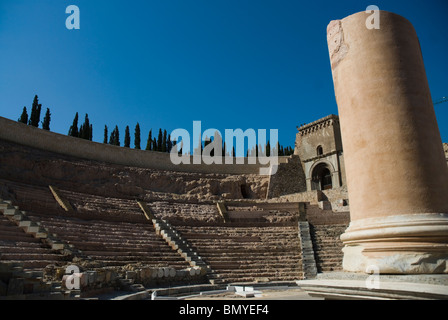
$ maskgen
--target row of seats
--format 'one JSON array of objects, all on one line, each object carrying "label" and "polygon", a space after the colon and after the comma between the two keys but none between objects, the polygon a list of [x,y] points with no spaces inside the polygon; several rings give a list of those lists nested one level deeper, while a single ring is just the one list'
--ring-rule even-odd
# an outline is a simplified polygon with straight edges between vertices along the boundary
[{"label": "row of seats", "polygon": [[51,250],[51,248],[38,239],[29,234],[28,234],[5,216],[0,213],[0,262],[9,261],[7,262],[19,263],[23,264],[23,269],[41,269],[50,264],[57,264],[63,261],[64,257],[57,253]]},{"label": "row of seats", "polygon": [[348,227],[350,220],[349,212],[333,212],[330,210],[322,210],[316,205],[306,204],[307,219],[310,224],[310,235],[312,240],[317,270],[319,273],[335,271],[342,271],[343,250],[342,252],[343,244],[340,237]]},{"label": "row of seats", "polygon": [[[74,209],[72,212],[67,212],[60,208],[49,206],[50,201],[57,204],[49,188],[44,188],[2,180],[2,184],[7,186],[20,209],[26,208],[26,214],[29,219],[39,224],[51,234],[55,234],[57,238],[81,251],[85,258],[95,261],[104,266],[120,266],[137,262],[156,267],[164,266],[179,269],[189,267],[189,264],[160,237],[156,234],[153,224],[146,219],[135,201],[107,198],[65,191],[60,192],[70,203]],[[24,261],[41,251],[36,251],[34,247],[25,247],[27,254],[22,257]],[[9,225],[36,243],[42,242],[32,237],[16,226]],[[48,264],[60,262],[63,256],[59,254],[61,259],[45,260]],[[44,267],[45,263],[38,264],[31,261],[27,264],[39,267]],[[11,260],[12,256],[2,253],[2,260]],[[4,233],[0,236],[0,240],[6,241]],[[54,251],[53,256],[57,257],[58,253]],[[21,247],[21,242],[16,244]]]},{"label": "row of seats", "polygon": [[[190,243],[207,264],[226,282],[256,281],[262,279],[273,281],[303,279],[302,260],[297,222],[300,214],[298,203],[260,203],[230,202],[225,205],[229,220],[225,221],[214,203],[186,203],[170,201],[158,201],[147,203],[157,218],[167,220],[179,231],[183,239]],[[65,211],[59,206],[48,188],[29,185],[22,183],[0,180],[0,184],[8,189],[16,205],[25,210],[30,219],[38,223],[63,241],[74,246],[88,258],[107,266],[118,266],[139,262],[149,265],[182,268],[189,267],[188,263],[157,234],[152,224],[144,216],[136,201],[80,193],[61,189],[59,194],[72,205],[73,211]],[[338,238],[348,224],[348,214],[334,214],[309,205],[306,208],[319,272],[340,270],[342,263],[342,244]],[[2,215],[0,242],[1,260],[18,260],[19,253],[28,266],[41,268],[48,264],[65,263],[64,257],[25,233]]]}]

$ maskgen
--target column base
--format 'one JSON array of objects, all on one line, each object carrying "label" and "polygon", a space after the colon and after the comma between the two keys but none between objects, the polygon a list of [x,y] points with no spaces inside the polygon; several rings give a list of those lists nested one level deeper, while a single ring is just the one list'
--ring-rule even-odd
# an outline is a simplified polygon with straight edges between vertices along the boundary
[{"label": "column base", "polygon": [[448,214],[410,214],[358,220],[351,222],[349,227],[341,237],[344,246],[343,270],[351,272],[357,272],[387,274],[448,274]]}]

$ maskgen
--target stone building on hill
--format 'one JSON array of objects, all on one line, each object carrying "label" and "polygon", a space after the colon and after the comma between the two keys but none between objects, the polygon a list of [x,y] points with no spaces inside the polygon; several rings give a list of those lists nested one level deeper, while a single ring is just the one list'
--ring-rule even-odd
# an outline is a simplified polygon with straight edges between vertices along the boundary
[{"label": "stone building on hill", "polygon": [[342,144],[339,121],[338,115],[329,115],[311,123],[300,126],[296,135],[294,154],[298,156],[301,162],[305,177],[306,187],[306,191],[315,190],[326,190],[340,187],[345,185],[345,176]]}]

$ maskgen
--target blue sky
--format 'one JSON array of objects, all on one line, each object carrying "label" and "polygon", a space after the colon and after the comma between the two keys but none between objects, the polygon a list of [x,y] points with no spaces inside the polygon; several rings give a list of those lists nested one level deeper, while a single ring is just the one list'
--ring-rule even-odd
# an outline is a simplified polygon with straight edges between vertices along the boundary
[{"label": "blue sky", "polygon": [[[47,106],[52,112],[51,131],[66,134],[77,111],[82,119],[87,112],[94,129],[93,140],[102,142],[104,125],[108,125],[110,131],[117,124],[123,141],[125,126],[129,125],[132,133],[137,122],[141,125],[143,148],[149,130],[184,128],[191,131],[194,120],[202,120],[202,128],[233,129],[278,129],[280,144],[293,146],[297,126],[337,112],[326,40],[326,28],[329,22],[366,9],[369,4],[401,15],[412,21],[420,40],[433,100],[448,96],[448,0],[408,1],[359,1],[212,0],[148,0],[144,1],[100,0],[0,0],[0,115],[16,121],[25,105],[30,110],[35,93],[43,105],[42,118]],[[448,102],[435,106],[442,140],[448,143]],[[73,4],[80,8],[81,30],[69,30],[65,27],[66,7]]]}]

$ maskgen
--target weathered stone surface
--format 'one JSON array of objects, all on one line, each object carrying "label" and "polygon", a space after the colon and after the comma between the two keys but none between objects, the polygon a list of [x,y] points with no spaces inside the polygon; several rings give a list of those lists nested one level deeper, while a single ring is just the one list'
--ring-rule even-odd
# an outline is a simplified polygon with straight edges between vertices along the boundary
[{"label": "weathered stone surface", "polygon": [[223,194],[234,199],[243,198],[241,191],[242,185],[248,191],[244,196],[252,198],[265,198],[267,190],[268,178],[255,174],[239,175],[204,173],[193,173],[129,167],[73,158],[0,140],[0,159],[2,163],[0,170],[0,176],[5,179],[26,181],[30,184],[41,186],[55,185],[56,180],[59,190],[67,189],[92,194],[100,194],[114,197],[150,199],[176,199],[191,200],[204,199],[217,200]]},{"label": "weathered stone surface", "polygon": [[327,31],[328,44],[334,84],[340,119],[347,183],[349,192],[351,223],[341,239],[344,243],[344,270],[364,273],[370,264],[378,266],[381,273],[443,273],[448,271],[443,267],[448,261],[448,171],[424,67],[421,49],[415,30],[408,20],[391,12],[380,11],[381,29],[369,29],[364,26],[369,13],[361,12],[329,24]]}]

